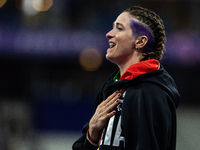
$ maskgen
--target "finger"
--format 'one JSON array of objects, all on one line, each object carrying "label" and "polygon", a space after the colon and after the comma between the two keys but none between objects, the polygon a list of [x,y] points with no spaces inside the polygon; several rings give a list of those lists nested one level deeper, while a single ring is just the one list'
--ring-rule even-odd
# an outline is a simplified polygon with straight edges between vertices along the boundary
[{"label": "finger", "polygon": [[114,97],[107,103],[103,106],[105,108],[105,112],[107,113],[111,111],[117,106],[120,101],[119,98],[121,95],[119,92],[115,97]]},{"label": "finger", "polygon": [[106,112],[108,113],[112,111],[118,104],[120,101],[119,99],[118,99],[114,101],[111,105],[107,106]]},{"label": "finger", "polygon": [[108,103],[112,105],[116,100],[120,98],[121,94],[119,93],[118,93],[111,99],[109,99]]},{"label": "finger", "polygon": [[117,91],[115,92],[109,96],[106,100],[106,102],[108,102],[118,95],[119,93],[119,91]]},{"label": "finger", "polygon": [[106,115],[105,121],[106,120],[110,118],[115,115],[116,111],[114,110],[112,111]]},{"label": "finger", "polygon": [[119,93],[113,97],[107,104],[111,105],[114,104],[115,104],[116,100],[118,100],[120,98],[121,94]]},{"label": "finger", "polygon": [[105,105],[116,96],[117,96],[118,93],[119,95],[119,91],[117,91],[115,92],[108,97],[104,102],[103,100],[104,105]]}]

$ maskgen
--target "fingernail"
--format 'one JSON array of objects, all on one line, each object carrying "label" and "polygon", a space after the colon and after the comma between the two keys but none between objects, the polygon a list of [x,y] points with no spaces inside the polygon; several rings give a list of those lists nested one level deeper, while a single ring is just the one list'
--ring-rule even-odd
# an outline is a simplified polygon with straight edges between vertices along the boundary
[{"label": "fingernail", "polygon": [[119,91],[116,91],[116,93],[119,93]]},{"label": "fingernail", "polygon": [[118,98],[116,102],[119,102]]},{"label": "fingernail", "polygon": [[117,95],[120,96],[120,93]]},{"label": "fingernail", "polygon": [[113,113],[116,113],[116,111],[113,111]]}]

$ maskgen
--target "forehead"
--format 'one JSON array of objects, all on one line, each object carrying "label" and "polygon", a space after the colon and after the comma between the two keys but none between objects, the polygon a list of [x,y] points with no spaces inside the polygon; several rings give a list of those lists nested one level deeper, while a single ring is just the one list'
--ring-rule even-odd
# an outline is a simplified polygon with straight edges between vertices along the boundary
[{"label": "forehead", "polygon": [[119,23],[124,25],[125,26],[129,25],[130,27],[130,20],[133,20],[133,17],[130,16],[128,12],[124,12],[120,14],[117,18],[114,23]]}]

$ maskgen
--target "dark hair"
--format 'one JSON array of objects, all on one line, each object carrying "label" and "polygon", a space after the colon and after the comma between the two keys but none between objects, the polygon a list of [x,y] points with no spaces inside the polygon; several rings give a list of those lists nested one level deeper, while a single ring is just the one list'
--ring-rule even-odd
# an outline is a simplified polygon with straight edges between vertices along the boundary
[{"label": "dark hair", "polygon": [[153,34],[154,36],[155,42],[154,47],[154,51],[152,52],[147,51],[149,50],[143,50],[143,54],[142,52],[143,57],[142,57],[141,61],[150,59],[154,59],[159,60],[162,58],[163,52],[165,49],[165,44],[164,46],[166,39],[165,30],[163,22],[161,18],[154,12],[147,9],[143,8],[139,6],[134,6],[132,7],[127,9],[123,12],[127,12],[134,17],[147,26]]}]

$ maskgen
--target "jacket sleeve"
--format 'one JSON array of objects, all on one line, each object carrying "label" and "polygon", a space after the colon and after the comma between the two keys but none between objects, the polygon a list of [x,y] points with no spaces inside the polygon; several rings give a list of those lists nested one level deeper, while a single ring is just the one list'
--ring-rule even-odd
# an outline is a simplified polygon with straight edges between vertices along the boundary
[{"label": "jacket sleeve", "polygon": [[90,141],[87,137],[87,132],[89,128],[89,122],[87,122],[83,128],[82,131],[83,135],[76,141],[75,142],[72,147],[73,150],[97,150],[98,146],[98,145],[93,144],[92,141]]},{"label": "jacket sleeve", "polygon": [[176,117],[175,106],[172,99],[166,91],[159,86],[151,83],[145,83],[147,84],[138,85],[138,87],[131,87],[127,89],[127,93],[125,97],[123,105],[122,120],[122,130],[124,130],[124,135],[126,140],[125,143],[125,150],[175,150],[176,132]]},{"label": "jacket sleeve", "polygon": [[[98,145],[92,142],[89,138],[89,137],[87,133],[89,128],[89,120],[84,126],[82,130],[83,135],[76,141],[75,142],[72,147],[73,150],[97,150],[98,146]],[[100,102],[101,97],[99,96],[101,96],[99,92],[99,94],[97,96],[95,103],[95,111]]]}]

